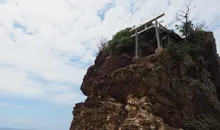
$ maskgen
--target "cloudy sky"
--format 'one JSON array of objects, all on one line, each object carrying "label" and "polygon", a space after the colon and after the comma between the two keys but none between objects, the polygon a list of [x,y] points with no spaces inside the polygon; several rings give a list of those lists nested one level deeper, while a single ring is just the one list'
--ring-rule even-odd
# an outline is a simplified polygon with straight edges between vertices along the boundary
[{"label": "cloudy sky", "polygon": [[[164,20],[163,25],[168,25],[171,29],[175,20],[177,11],[183,7],[183,5],[189,1],[183,0],[0,0],[0,94],[0,127],[8,127],[41,130],[68,130],[72,117],[72,109],[75,103],[85,100],[85,98],[79,89],[84,75],[87,69],[93,62],[97,52],[98,41],[103,38],[109,39],[116,32],[124,28],[142,23],[164,12],[166,15],[160,20]],[[220,12],[219,10],[220,0],[191,0],[191,4],[197,6],[192,13],[191,18],[196,21],[200,21],[205,20],[209,30],[214,32],[217,41],[220,41]]]}]

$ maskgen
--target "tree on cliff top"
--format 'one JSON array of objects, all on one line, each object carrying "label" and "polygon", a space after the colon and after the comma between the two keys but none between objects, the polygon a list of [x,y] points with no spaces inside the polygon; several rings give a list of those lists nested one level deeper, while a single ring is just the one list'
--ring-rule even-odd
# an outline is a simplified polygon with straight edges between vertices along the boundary
[{"label": "tree on cliff top", "polygon": [[205,28],[205,23],[204,21],[200,23],[198,23],[195,25],[194,25],[192,20],[190,20],[190,18],[191,10],[195,8],[197,6],[191,7],[190,3],[187,5],[185,5],[185,9],[184,10],[180,10],[178,14],[177,12],[177,21],[178,21],[182,24],[178,25],[176,24],[175,26],[179,31],[186,40],[190,37],[189,36],[196,32],[203,31],[206,27]]},{"label": "tree on cliff top", "polygon": [[195,6],[193,7],[192,8],[190,4],[186,5],[185,4],[185,9],[179,11],[179,13],[177,13],[177,21],[181,22],[180,23],[179,25],[175,25],[176,29],[180,32],[184,39],[185,40],[175,43],[169,44],[166,49],[166,50],[170,56],[171,57],[176,60],[179,61],[183,60],[183,59],[185,56],[190,54],[193,58],[197,58],[193,55],[196,54],[198,52],[202,51],[202,49],[199,45],[192,41],[196,39],[195,38],[194,36],[199,32],[202,32],[206,29],[204,20],[203,22],[194,24],[192,20],[190,18],[191,10],[195,8]]}]

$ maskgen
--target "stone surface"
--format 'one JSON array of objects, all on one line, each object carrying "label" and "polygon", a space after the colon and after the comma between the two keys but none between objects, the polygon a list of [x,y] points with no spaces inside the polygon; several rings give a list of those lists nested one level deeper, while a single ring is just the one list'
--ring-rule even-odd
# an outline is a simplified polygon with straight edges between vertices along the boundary
[{"label": "stone surface", "polygon": [[[166,57],[166,53],[164,51],[159,55],[155,55],[131,60],[128,56],[112,57],[98,56],[94,65],[89,68],[84,78],[81,88],[82,92],[88,97],[83,103],[79,103],[75,105],[73,113],[74,118],[71,125],[70,130],[183,130],[220,130],[220,104],[219,100],[220,94],[220,61],[216,51],[216,45],[212,32],[207,32],[205,33],[198,34],[192,39],[195,44],[200,44],[204,49],[187,56],[181,61],[177,61],[168,58],[160,63],[161,57]],[[127,59],[120,64],[121,58]],[[196,60],[192,57],[197,56]]]}]

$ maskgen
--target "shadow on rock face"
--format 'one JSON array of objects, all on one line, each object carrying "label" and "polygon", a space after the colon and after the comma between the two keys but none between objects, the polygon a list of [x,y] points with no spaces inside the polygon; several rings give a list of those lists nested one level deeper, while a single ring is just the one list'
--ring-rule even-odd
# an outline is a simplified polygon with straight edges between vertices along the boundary
[{"label": "shadow on rock face", "polygon": [[189,53],[182,61],[176,61],[173,59],[168,58],[163,64],[158,61],[162,55],[155,55],[132,60],[130,56],[126,54],[120,56],[104,57],[98,56],[94,65],[89,68],[84,78],[81,89],[88,98],[82,103],[75,105],[73,113],[74,117],[70,130],[147,130],[179,130],[183,129],[188,130],[220,130],[220,104],[219,100],[220,90],[220,73],[219,69],[220,61],[216,51],[216,46],[213,34],[208,32],[199,34],[195,38],[197,39],[192,42],[198,44],[205,49],[200,52],[195,53],[200,57],[192,58]]}]

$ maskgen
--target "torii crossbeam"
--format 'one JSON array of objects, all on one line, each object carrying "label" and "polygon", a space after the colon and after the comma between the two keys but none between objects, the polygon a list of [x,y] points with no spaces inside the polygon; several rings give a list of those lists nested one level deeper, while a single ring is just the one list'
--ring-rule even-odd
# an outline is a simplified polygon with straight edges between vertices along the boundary
[{"label": "torii crossbeam", "polygon": [[[140,26],[134,28],[130,30],[130,32],[135,31],[135,33],[130,37],[134,37],[135,35],[135,57],[138,57],[138,34],[142,33],[154,27],[155,27],[156,36],[157,42],[157,47],[160,48],[160,40],[159,31],[160,23],[158,23],[158,19],[164,16],[166,14],[164,13],[156,17],[141,25],[138,25]],[[144,29],[140,31],[137,30],[142,27],[144,26]]]}]

